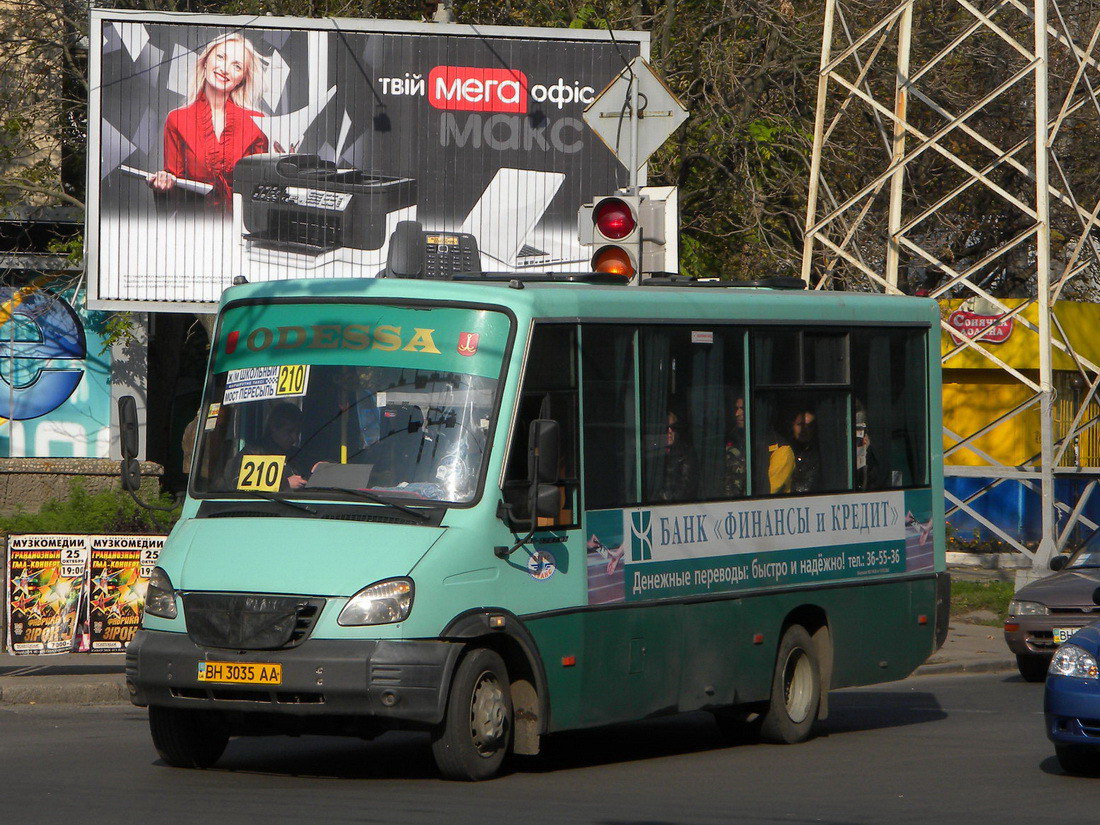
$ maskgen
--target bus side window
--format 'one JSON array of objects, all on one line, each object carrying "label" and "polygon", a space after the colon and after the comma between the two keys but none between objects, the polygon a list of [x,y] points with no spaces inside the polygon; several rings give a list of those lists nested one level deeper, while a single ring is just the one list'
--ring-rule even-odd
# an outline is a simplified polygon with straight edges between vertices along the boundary
[{"label": "bus side window", "polygon": [[928,469],[924,455],[927,450],[927,410],[924,402],[925,394],[926,353],[923,333],[918,330],[892,329],[862,329],[853,331],[853,403],[855,422],[853,445],[856,490],[878,490],[928,484]]},{"label": "bus side window", "polygon": [[642,467],[642,502],[647,503],[666,503],[719,500],[746,495],[744,372],[744,331],[739,328],[686,326],[640,327],[639,350],[641,359]]},{"label": "bus side window", "polygon": [[847,331],[832,329],[780,329],[758,331],[753,334],[754,379],[752,411],[753,449],[753,491],[755,495],[785,495],[836,492],[850,489],[851,440],[849,424],[849,339]]},{"label": "bus side window", "polygon": [[638,503],[638,431],[634,358],[634,328],[625,326],[585,325],[582,329],[582,350],[584,414],[585,508],[591,510],[630,506]]},{"label": "bus side window", "polygon": [[560,325],[536,325],[527,360],[527,370],[524,376],[502,493],[516,518],[527,518],[529,474],[527,463],[528,437],[531,421],[540,418],[548,418],[558,422],[560,429],[560,465],[558,482],[561,489],[561,509],[555,519],[540,519],[540,526],[575,526],[577,522],[577,496],[579,483],[577,475],[577,400],[575,326]]}]

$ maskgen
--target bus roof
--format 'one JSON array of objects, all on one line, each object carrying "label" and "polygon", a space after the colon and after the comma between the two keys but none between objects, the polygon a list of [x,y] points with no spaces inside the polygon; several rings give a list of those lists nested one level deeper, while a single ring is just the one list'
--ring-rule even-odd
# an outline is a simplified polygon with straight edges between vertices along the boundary
[{"label": "bus roof", "polygon": [[786,290],[693,285],[634,286],[536,281],[515,286],[503,281],[486,282],[384,278],[286,280],[236,286],[224,291],[221,306],[238,301],[300,300],[330,302],[408,300],[502,306],[522,319],[687,321],[702,322],[777,323],[788,321],[843,324],[896,323],[938,325],[940,311],[935,301],[925,298],[851,292]]}]

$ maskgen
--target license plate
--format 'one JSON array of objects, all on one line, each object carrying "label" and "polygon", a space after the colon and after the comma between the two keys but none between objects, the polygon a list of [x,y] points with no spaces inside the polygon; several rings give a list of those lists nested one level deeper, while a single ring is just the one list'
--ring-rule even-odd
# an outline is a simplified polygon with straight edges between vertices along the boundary
[{"label": "license plate", "polygon": [[1061,644],[1065,642],[1081,628],[1055,628],[1053,631],[1053,640],[1055,644]]},{"label": "license plate", "polygon": [[197,681],[214,683],[233,684],[276,685],[281,684],[281,664],[206,662],[198,662]]}]

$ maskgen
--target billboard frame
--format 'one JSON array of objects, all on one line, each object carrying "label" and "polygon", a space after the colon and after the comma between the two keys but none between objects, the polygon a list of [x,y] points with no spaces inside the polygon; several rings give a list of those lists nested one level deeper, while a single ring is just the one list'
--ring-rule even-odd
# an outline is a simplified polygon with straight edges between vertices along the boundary
[{"label": "billboard frame", "polygon": [[[214,313],[218,302],[127,300],[99,297],[99,286],[101,159],[101,103],[103,26],[108,23],[154,23],[244,29],[254,28],[336,33],[427,35],[478,39],[493,38],[628,44],[636,46],[644,60],[650,57],[651,33],[643,31],[492,26],[361,18],[308,18],[255,15],[225,15],[198,13],[110,9],[92,7],[90,11],[89,42],[89,79],[88,144],[84,250],[89,309],[110,311]],[[646,185],[648,165],[639,169],[639,185]],[[623,55],[624,65],[629,62]]]}]

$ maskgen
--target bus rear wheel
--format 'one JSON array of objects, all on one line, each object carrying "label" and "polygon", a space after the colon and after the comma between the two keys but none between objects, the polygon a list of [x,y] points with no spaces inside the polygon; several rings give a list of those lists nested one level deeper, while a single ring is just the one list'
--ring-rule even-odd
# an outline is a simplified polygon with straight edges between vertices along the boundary
[{"label": "bus rear wheel", "polygon": [[512,737],[513,715],[509,678],[503,659],[493,651],[479,647],[469,652],[459,663],[451,688],[444,720],[433,736],[432,751],[435,762],[445,779],[475,781],[491,778],[498,772],[509,749]]},{"label": "bus rear wheel", "polygon": [[149,707],[150,732],[157,752],[166,763],[174,767],[197,768],[207,768],[216,763],[225,750],[229,737],[229,727],[223,717],[215,712],[154,706]]},{"label": "bus rear wheel", "polygon": [[801,625],[793,625],[784,633],[779,646],[772,683],[770,704],[761,724],[760,735],[763,741],[778,744],[793,744],[807,740],[811,736],[821,699],[821,670],[812,641],[807,631]]}]

